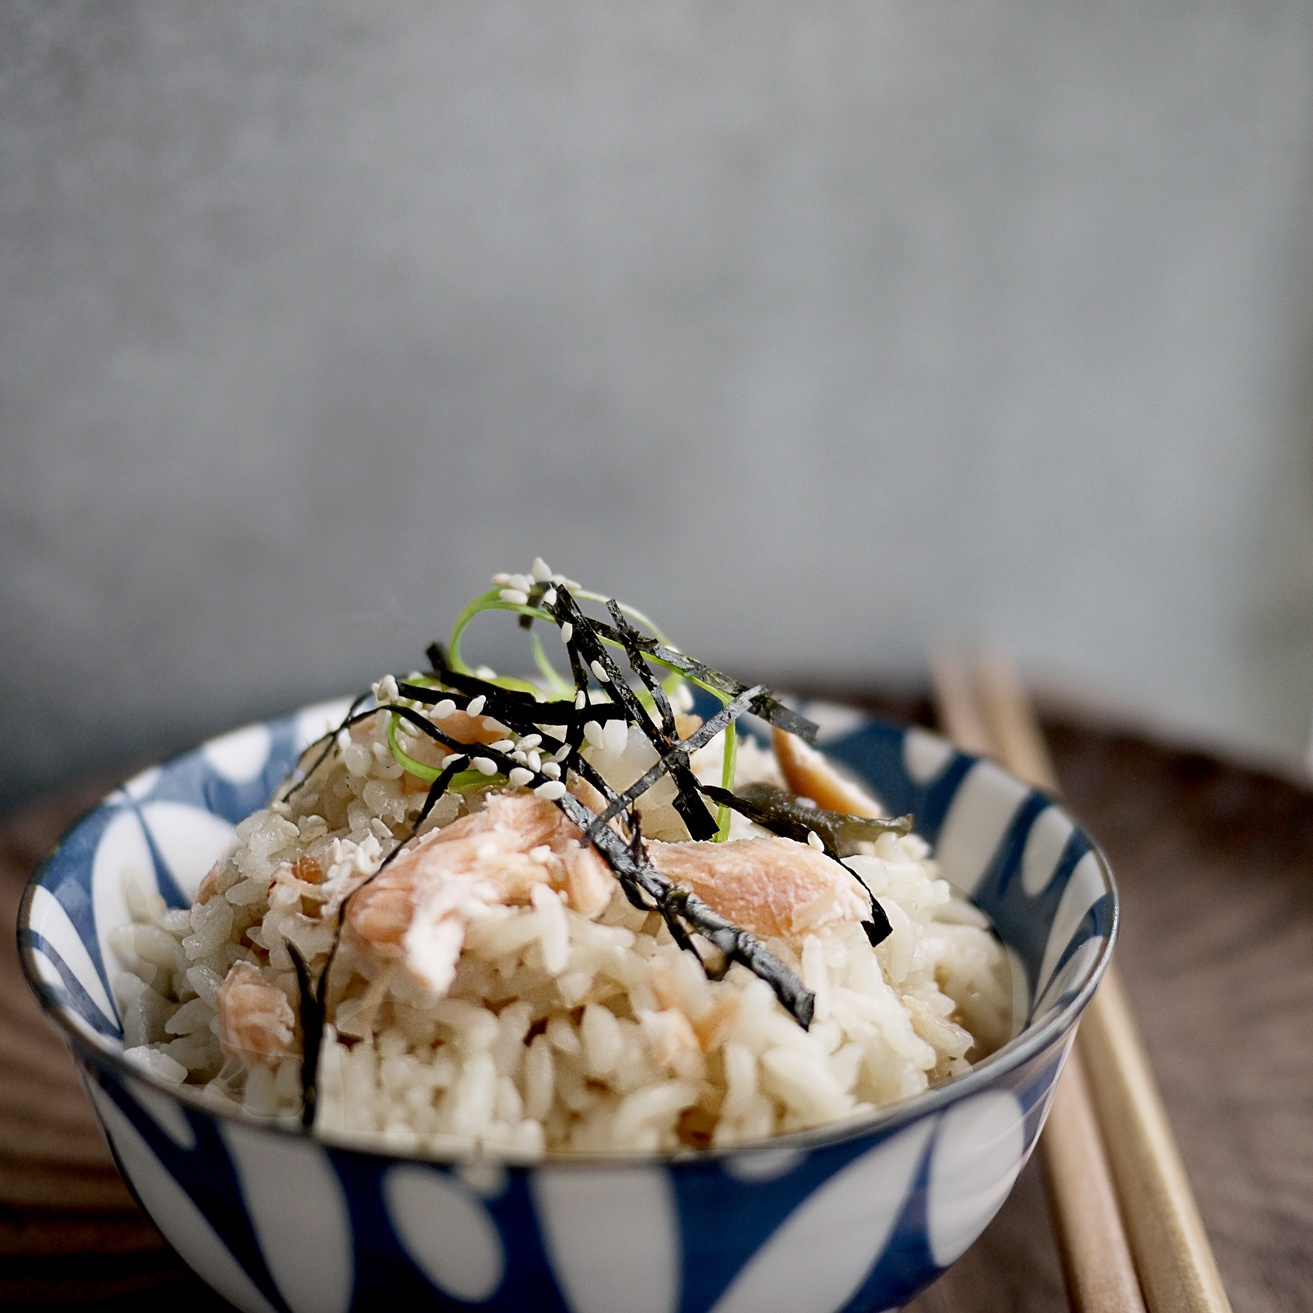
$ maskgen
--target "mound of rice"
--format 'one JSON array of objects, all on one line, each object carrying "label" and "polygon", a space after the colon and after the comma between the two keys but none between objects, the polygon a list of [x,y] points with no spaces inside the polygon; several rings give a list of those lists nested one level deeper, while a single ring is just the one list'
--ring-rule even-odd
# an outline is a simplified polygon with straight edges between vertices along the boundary
[{"label": "mound of rice", "polygon": [[[451,986],[443,996],[403,961],[346,939],[337,954],[319,1065],[316,1134],[408,1152],[533,1158],[546,1152],[666,1151],[738,1144],[870,1113],[965,1071],[1009,1037],[1011,988],[1005,954],[980,913],[940,879],[922,838],[887,834],[844,862],[880,901],[893,930],[875,949],[852,920],[767,944],[815,994],[815,1019],[807,1031],[782,1009],[768,985],[737,963],[717,982],[674,943],[660,916],[633,907],[618,888],[600,914],[584,915],[548,884],[538,884],[527,904],[462,906],[468,926]],[[295,1124],[302,1110],[300,995],[289,944],[318,972],[329,959],[340,903],[410,831],[424,798],[390,752],[382,713],[342,741],[335,762],[312,776],[288,802],[276,802],[239,826],[237,846],[211,873],[191,910],[169,909],[135,872],[125,875],[133,922],[113,940],[124,967],[116,982],[128,1055],[166,1082],[200,1088],[210,1100]],[[633,728],[612,723],[584,752],[620,788],[654,760],[653,748]],[[746,736],[739,743],[735,783],[782,781],[770,752]],[[486,790],[443,796],[421,834],[484,806]],[[723,748],[715,739],[692,758],[699,779],[719,781]],[[765,833],[735,815],[731,839]],[[221,990],[233,1015],[220,1025]]]}]

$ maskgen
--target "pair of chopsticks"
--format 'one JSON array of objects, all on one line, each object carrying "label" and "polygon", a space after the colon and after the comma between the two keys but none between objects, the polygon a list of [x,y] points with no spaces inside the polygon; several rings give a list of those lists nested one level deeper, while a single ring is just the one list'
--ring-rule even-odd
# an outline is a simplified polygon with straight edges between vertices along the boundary
[{"label": "pair of chopsticks", "polygon": [[[1232,1313],[1159,1092],[1114,961],[1087,1008],[1055,1094],[1041,1144],[1047,1186],[1071,1305],[1077,1313],[1172,1313]],[[968,665],[951,652],[939,651],[930,659],[935,698],[942,727],[963,750],[992,757],[1014,774],[1048,792],[1057,792],[1057,779],[1036,714],[1012,665],[994,653]]]}]

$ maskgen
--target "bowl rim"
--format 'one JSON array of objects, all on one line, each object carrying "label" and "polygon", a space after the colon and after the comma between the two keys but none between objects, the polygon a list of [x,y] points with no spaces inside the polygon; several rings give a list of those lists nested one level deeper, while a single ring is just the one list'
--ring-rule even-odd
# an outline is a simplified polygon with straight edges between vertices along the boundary
[{"label": "bowl rim", "polygon": [[250,722],[204,740],[142,768],[81,813],[65,829],[28,879],[20,901],[16,925],[17,945],[23,973],[45,1016],[58,1028],[76,1057],[121,1079],[129,1078],[193,1111],[249,1129],[309,1141],[331,1151],[432,1167],[494,1166],[510,1172],[577,1167],[627,1169],[658,1166],[670,1168],[834,1147],[876,1133],[892,1135],[903,1127],[981,1092],[1073,1033],[1108,966],[1120,932],[1121,900],[1114,874],[1103,850],[1057,794],[1029,783],[985,755],[962,750],[931,728],[878,715],[860,707],[828,699],[829,704],[860,713],[861,722],[899,731],[914,730],[946,744],[957,757],[972,763],[983,761],[1026,789],[1022,802],[1036,795],[1057,808],[1089,845],[1099,870],[1109,904],[1108,929],[1079,989],[1063,1005],[1049,1007],[1038,1025],[1030,1024],[964,1074],[876,1110],[826,1125],[724,1146],[651,1152],[548,1152],[538,1155],[512,1155],[471,1148],[469,1153],[406,1151],[347,1135],[317,1133],[287,1121],[260,1118],[237,1107],[227,1107],[205,1098],[202,1089],[170,1084],[124,1056],[123,1048],[103,1047],[90,1040],[42,980],[24,931],[30,927],[33,900],[55,858],[79,829],[135,777],[188,760],[215,738],[273,724],[304,709]]}]

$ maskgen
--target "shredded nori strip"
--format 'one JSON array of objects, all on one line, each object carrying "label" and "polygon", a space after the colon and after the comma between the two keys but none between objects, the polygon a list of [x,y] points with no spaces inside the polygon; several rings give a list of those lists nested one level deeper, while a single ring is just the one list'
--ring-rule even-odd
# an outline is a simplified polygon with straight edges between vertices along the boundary
[{"label": "shredded nori strip", "polygon": [[301,1118],[303,1130],[309,1131],[313,1125],[317,1104],[317,1071],[326,1018],[326,996],[330,958],[316,985],[312,984],[309,965],[301,952],[294,943],[287,941],[286,946],[293,963],[298,985],[303,1046],[301,1078],[303,1100]]},{"label": "shredded nori strip", "polygon": [[314,748],[320,744],[324,745],[323,750],[313,763],[304,773],[301,778],[289,786],[280,801],[286,802],[297,793],[326,760],[336,747],[338,735],[353,722],[356,711],[373,695],[369,692],[364,692],[356,697],[351,704],[342,723],[307,746],[300,755],[302,760]]},{"label": "shredded nori strip", "polygon": [[[571,623],[573,632],[569,648],[576,667],[576,680],[580,678],[579,668],[585,663],[591,671],[598,665],[607,676],[603,686],[614,702],[624,710],[626,720],[646,735],[666,765],[662,773],[668,773],[677,791],[673,805],[694,840],[710,839],[716,832],[715,819],[700,801],[697,780],[688,764],[686,750],[681,757],[675,737],[653,722],[621,673],[599,635],[603,626],[585,615],[568,589],[562,586],[556,590],[556,599],[549,611],[559,624]],[[641,636],[629,628],[629,645],[636,647]],[[617,636],[616,641],[625,647],[625,640]],[[669,728],[675,729],[672,713]],[[640,656],[637,663],[646,665]]]},{"label": "shredded nori strip", "polygon": [[661,683],[654,675],[645,659],[638,642],[642,635],[632,625],[614,598],[607,601],[607,608],[624,645],[631,667],[649,692],[661,717],[661,732],[669,739],[677,738],[677,730],[672,707]]},{"label": "shredded nori strip", "polygon": [[[607,823],[623,809],[630,806],[664,774],[673,774],[676,769],[688,769],[688,754],[703,746],[747,711],[761,686],[745,689],[743,694],[721,709],[688,738],[672,749],[611,803],[594,821],[588,832],[590,839],[598,827]],[[695,793],[708,793],[708,787],[692,776],[692,787]],[[711,838],[709,833],[693,834],[693,838]],[[703,807],[702,812],[711,820],[711,813]],[[715,834],[714,822],[710,834]]]},{"label": "shredded nori strip", "polygon": [[[643,652],[659,662],[683,674],[694,682],[729,697],[738,697],[747,688],[740,681],[658,642],[655,638],[637,632],[634,642]],[[815,744],[819,726],[780,702],[767,690],[760,695],[751,709],[760,718],[785,731],[796,734],[810,744]],[[624,640],[620,633],[608,626],[594,621],[597,635],[623,645]]]},{"label": "shredded nori strip", "polygon": [[883,834],[907,835],[911,830],[914,818],[909,814],[895,818],[870,818],[830,811],[802,803],[796,794],[767,783],[753,783],[734,792],[713,786],[703,786],[703,792],[719,804],[731,807],[749,819],[774,833],[807,843],[809,833],[815,832],[834,855],[840,857],[852,855],[861,841],[873,841]]}]

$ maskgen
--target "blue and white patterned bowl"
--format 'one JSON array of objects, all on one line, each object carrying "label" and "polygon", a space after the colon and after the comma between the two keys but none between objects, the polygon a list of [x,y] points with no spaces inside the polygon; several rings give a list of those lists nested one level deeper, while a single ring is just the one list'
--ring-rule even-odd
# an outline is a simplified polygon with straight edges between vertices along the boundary
[{"label": "blue and white patterned bowl", "polygon": [[27,977],[72,1049],[121,1171],[162,1233],[202,1278],[246,1313],[343,1313],[389,1307],[623,1313],[830,1313],[898,1308],[964,1252],[999,1209],[1036,1141],[1078,1018],[1109,958],[1117,920],[1115,886],[1099,852],[1059,806],[986,761],[964,756],[930,733],[883,724],[837,708],[806,708],[822,725],[826,750],[862,775],[894,813],[913,812],[946,877],[987,911],[1012,956],[1024,1030],[974,1071],[868,1120],[720,1154],[548,1160],[533,1167],[409,1158],[331,1144],[211,1108],[125,1062],[111,982],[116,966],[108,935],[130,919],[120,884],[125,864],[150,872],[168,903],[184,906],[242,818],[262,805],[306,745],[344,710],[336,703],[237,731],[135,778],[74,826],[32,879],[20,915],[19,940]]}]

